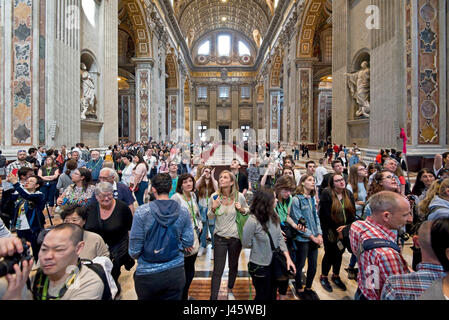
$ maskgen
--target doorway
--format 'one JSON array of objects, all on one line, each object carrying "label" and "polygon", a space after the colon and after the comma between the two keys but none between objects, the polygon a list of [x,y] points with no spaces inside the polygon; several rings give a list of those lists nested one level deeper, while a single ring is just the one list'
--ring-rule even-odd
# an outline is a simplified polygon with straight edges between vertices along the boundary
[{"label": "doorway", "polygon": [[226,139],[226,130],[230,129],[229,128],[229,125],[220,125],[219,127],[220,137],[221,135],[222,144],[224,144]]}]

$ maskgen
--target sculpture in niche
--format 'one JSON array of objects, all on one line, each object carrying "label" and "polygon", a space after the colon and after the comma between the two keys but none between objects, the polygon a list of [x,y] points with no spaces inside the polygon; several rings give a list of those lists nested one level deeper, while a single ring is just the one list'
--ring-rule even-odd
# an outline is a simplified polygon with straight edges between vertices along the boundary
[{"label": "sculpture in niche", "polygon": [[367,60],[361,63],[361,68],[358,72],[352,73],[344,73],[347,77],[347,84],[351,94],[357,105],[358,109],[356,112],[356,117],[364,117],[369,118],[370,108],[370,71]]},{"label": "sculpture in niche", "polygon": [[260,47],[261,40],[261,36],[259,30],[255,29],[253,32],[253,37],[255,42],[258,47]]},{"label": "sculpture in niche", "polygon": [[86,117],[96,118],[95,93],[95,86],[92,78],[87,69],[86,65],[83,63],[81,63],[81,71],[80,69],[81,77],[81,119],[86,119]]}]

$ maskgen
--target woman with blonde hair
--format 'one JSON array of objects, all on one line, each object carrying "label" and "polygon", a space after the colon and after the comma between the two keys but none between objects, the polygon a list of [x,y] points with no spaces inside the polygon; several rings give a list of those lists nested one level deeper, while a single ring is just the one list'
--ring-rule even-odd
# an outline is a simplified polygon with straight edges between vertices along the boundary
[{"label": "woman with blonde hair", "polygon": [[216,219],[214,233],[214,265],[211,283],[211,300],[217,300],[227,255],[228,257],[229,273],[228,284],[228,300],[235,300],[232,290],[233,289],[237,274],[239,257],[242,247],[241,241],[243,228],[238,215],[248,216],[249,208],[246,202],[244,195],[237,190],[236,183],[236,177],[229,170],[225,170],[220,173],[218,184],[218,191],[213,193],[209,199],[208,210],[208,219]]},{"label": "woman with blonde hair", "polygon": [[419,207],[419,211],[422,216],[425,217],[425,220],[435,220],[439,218],[449,218],[449,178],[441,179],[434,182],[429,189],[425,198],[420,202]]}]

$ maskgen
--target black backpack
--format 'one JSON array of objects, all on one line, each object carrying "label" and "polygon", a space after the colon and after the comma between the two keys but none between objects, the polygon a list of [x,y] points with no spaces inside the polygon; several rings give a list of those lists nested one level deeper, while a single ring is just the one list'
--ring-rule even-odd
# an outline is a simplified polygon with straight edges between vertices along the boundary
[{"label": "black backpack", "polygon": [[97,263],[93,263],[91,260],[85,259],[81,259],[81,261],[83,265],[88,267],[92,270],[99,276],[103,283],[104,287],[103,294],[101,300],[113,300],[112,298],[111,289],[104,269],[101,265]]}]

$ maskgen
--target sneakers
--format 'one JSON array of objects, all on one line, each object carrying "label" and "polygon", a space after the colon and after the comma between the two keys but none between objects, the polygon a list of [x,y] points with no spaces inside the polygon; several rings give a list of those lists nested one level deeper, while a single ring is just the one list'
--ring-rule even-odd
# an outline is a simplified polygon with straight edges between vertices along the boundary
[{"label": "sneakers", "polygon": [[329,282],[328,277],[322,276],[320,278],[320,283],[324,289],[328,292],[333,292],[332,286],[331,286]]},{"label": "sneakers", "polygon": [[303,300],[317,301],[320,300],[320,299],[316,292],[311,289],[306,289],[308,288],[304,289],[303,295],[305,296],[305,299],[300,298]]},{"label": "sneakers", "polygon": [[341,280],[339,276],[332,276],[331,278],[335,285],[339,288],[344,291],[348,290],[347,289],[345,285]]},{"label": "sneakers", "polygon": [[199,257],[203,255],[204,255],[205,249],[204,247],[200,247],[198,253],[197,257],[198,256]]},{"label": "sneakers", "polygon": [[227,300],[236,300],[234,295],[232,291],[228,291],[227,296]]},{"label": "sneakers", "polygon": [[353,280],[357,280],[358,269],[354,268],[350,268],[350,267],[345,269],[348,273],[348,279]]},{"label": "sneakers", "polygon": [[214,249],[211,249],[211,258],[209,259],[214,260]]}]

